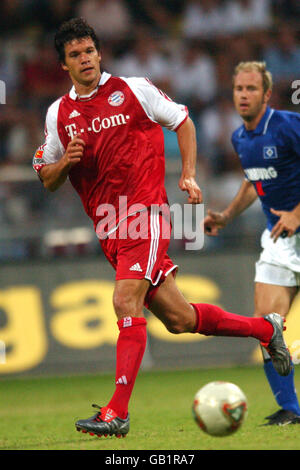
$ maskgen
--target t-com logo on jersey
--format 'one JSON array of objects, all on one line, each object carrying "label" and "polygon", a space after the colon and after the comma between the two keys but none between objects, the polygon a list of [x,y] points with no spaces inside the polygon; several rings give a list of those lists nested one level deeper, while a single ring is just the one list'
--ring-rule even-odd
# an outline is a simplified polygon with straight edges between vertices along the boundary
[{"label": "t-com logo on jersey", "polygon": [[66,131],[68,135],[71,139],[78,134],[83,134],[86,132],[91,132],[98,133],[104,130],[118,126],[125,125],[131,117],[128,115],[124,115],[121,113],[100,119],[102,118],[99,116],[93,119],[90,124],[87,128],[80,128],[75,122],[65,126]]}]

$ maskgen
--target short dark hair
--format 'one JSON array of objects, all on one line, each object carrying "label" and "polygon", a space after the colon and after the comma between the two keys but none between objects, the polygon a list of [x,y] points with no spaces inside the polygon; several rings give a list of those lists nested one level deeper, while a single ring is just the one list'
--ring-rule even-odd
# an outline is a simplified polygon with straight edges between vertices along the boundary
[{"label": "short dark hair", "polygon": [[100,48],[99,40],[93,28],[88,24],[84,18],[73,18],[69,20],[62,23],[60,27],[55,36],[54,42],[56,51],[57,51],[60,62],[65,63],[65,44],[75,39],[79,39],[83,38],[90,37],[93,41],[98,52]]}]

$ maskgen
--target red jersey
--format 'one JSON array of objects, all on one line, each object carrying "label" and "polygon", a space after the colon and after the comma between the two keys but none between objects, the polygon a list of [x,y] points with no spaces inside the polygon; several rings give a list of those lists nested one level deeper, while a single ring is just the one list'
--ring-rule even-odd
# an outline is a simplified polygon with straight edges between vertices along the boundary
[{"label": "red jersey", "polygon": [[[69,171],[69,179],[81,198],[85,210],[96,226],[104,214],[99,208],[108,204],[114,206],[116,213],[116,225],[123,218],[141,209],[141,205],[148,207],[154,204],[163,204],[168,202],[164,183],[165,175],[164,137],[161,125],[176,131],[188,116],[187,108],[174,102],[145,78],[126,78],[114,77],[104,71],[97,88],[90,95],[78,97],[73,86],[70,92],[57,100],[48,109],[45,128],[45,142],[37,151],[34,157],[33,166],[38,173],[44,165],[54,163],[62,157],[69,142],[75,135],[79,135],[86,143],[82,159]],[[120,197],[127,207],[120,208]]]}]

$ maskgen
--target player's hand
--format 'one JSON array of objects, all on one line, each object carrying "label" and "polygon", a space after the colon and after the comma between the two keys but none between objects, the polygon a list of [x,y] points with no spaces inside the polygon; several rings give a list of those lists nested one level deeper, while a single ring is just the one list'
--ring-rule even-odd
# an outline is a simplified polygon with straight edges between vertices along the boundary
[{"label": "player's hand", "polygon": [[203,223],[204,233],[210,236],[217,236],[219,232],[219,230],[225,227],[228,221],[227,217],[222,213],[218,212],[214,212],[209,209],[207,212],[207,215],[203,221]]},{"label": "player's hand", "polygon": [[75,136],[69,143],[67,146],[66,151],[63,157],[64,159],[64,163],[71,168],[72,167],[80,161],[83,155],[85,145],[85,141],[81,138],[79,136]]},{"label": "player's hand", "polygon": [[274,242],[275,243],[279,237],[283,235],[288,237],[292,237],[298,228],[300,224],[299,216],[296,215],[294,211],[281,211],[271,208],[270,210],[272,214],[276,215],[279,219],[273,228],[270,235]]},{"label": "player's hand", "polygon": [[178,184],[179,188],[183,191],[187,191],[189,196],[188,198],[188,202],[192,204],[200,204],[202,201],[202,194],[201,190],[195,180],[194,177],[187,177],[181,176],[181,177]]}]

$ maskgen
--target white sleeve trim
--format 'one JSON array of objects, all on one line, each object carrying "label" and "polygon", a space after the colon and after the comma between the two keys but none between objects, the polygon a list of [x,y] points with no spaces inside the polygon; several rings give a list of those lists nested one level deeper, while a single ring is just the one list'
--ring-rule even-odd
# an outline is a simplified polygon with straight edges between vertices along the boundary
[{"label": "white sleeve trim", "polygon": [[171,130],[176,131],[188,116],[188,110],[186,106],[177,103],[173,101],[146,78],[138,77],[128,77],[130,78],[119,77],[124,80],[136,97],[147,115],[149,119]]},{"label": "white sleeve trim", "polygon": [[45,143],[40,147],[43,151],[43,161],[47,164],[54,163],[61,158],[65,151],[58,134],[57,125],[58,111],[60,103],[62,98],[58,98],[50,107],[49,106],[46,118],[45,131]]},{"label": "white sleeve trim", "polygon": [[36,151],[32,162],[33,168],[39,175],[39,173],[43,166],[53,163],[57,162],[61,158],[65,151],[58,134],[57,125],[57,120],[59,105],[62,98],[59,98],[49,107],[47,112],[45,126],[45,141]]}]

